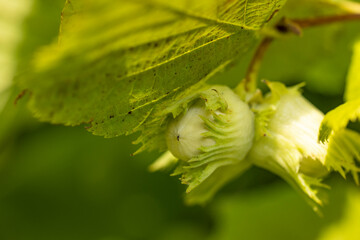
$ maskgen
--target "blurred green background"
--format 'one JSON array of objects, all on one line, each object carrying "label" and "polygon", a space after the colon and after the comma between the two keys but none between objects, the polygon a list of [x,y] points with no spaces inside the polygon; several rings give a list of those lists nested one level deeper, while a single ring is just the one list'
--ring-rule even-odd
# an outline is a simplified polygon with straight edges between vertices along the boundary
[{"label": "blurred green background", "polygon": [[[146,153],[133,157],[129,156],[137,149],[131,142],[136,136],[107,139],[91,135],[81,127],[68,127],[39,123],[26,109],[26,96],[14,105],[15,98],[22,91],[14,86],[0,89],[1,98],[8,102],[0,106],[0,239],[9,240],[76,240],[118,240],[123,239],[196,240],[200,239],[219,240],[286,239],[355,240],[360,239],[360,190],[350,181],[346,182],[337,176],[330,176],[325,182],[333,187],[331,191],[326,191],[329,201],[323,209],[323,217],[318,217],[293,189],[275,176],[265,171],[255,168],[228,185],[218,193],[209,205],[190,207],[183,204],[184,187],[176,177],[170,177],[168,172],[151,173],[146,170],[148,166],[161,153]],[[261,76],[273,80],[280,80],[290,84],[306,81],[305,96],[325,112],[341,103],[348,65],[351,58],[351,46],[360,24],[350,24],[343,27],[338,25],[307,31],[303,38],[292,38],[277,42],[272,46],[264,64]],[[40,47],[56,40],[64,0],[21,0],[13,1],[1,0],[0,23],[6,26],[6,21],[10,19],[9,29],[21,28],[17,38],[1,32],[2,39],[1,56],[17,56],[6,62],[15,67],[12,77],[26,73],[26,64]],[[246,67],[244,63],[218,76],[213,80],[234,86]],[[16,3],[28,8],[20,14],[17,10]],[[339,44],[336,49],[331,44]]]}]

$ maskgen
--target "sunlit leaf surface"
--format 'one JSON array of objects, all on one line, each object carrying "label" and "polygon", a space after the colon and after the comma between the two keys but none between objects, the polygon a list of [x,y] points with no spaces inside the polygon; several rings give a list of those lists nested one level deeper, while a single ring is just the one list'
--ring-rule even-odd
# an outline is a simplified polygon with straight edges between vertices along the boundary
[{"label": "sunlit leaf surface", "polygon": [[351,101],[351,100],[355,100],[360,98],[360,41],[359,39],[354,46],[354,51],[352,60],[348,76],[347,82],[347,86],[345,94],[346,100]]}]

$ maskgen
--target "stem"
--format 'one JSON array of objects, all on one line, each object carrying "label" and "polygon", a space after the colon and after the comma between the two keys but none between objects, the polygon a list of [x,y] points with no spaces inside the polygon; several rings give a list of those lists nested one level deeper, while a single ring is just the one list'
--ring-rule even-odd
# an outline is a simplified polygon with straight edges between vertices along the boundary
[{"label": "stem", "polygon": [[[301,35],[302,29],[309,27],[313,27],[318,26],[330,24],[332,23],[349,21],[360,20],[360,14],[347,14],[345,15],[340,15],[320,17],[316,18],[304,19],[282,19],[274,28],[278,33],[283,34],[292,33],[296,35]],[[262,40],[255,53],[251,61],[247,70],[245,78],[242,82],[244,85],[245,92],[252,93],[257,89],[257,80],[258,74],[261,64],[266,52],[275,38],[271,36],[267,36]]]},{"label": "stem", "polygon": [[261,64],[266,52],[274,39],[273,37],[265,37],[261,42],[256,51],[253,57],[247,70],[245,79],[244,80],[244,87],[246,92],[253,92],[256,90],[256,86],[258,74]]},{"label": "stem", "polygon": [[345,15],[340,15],[321,17],[317,18],[303,19],[294,19],[290,21],[295,24],[302,28],[312,27],[329,24],[339,22],[351,21],[360,20],[360,14],[347,14]]}]

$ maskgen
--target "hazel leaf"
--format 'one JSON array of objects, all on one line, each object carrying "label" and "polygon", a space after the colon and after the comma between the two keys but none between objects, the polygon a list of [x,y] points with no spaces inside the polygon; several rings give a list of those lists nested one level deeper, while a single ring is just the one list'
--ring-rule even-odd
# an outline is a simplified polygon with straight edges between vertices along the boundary
[{"label": "hazel leaf", "polygon": [[[165,118],[162,114],[164,109],[170,107],[181,99],[194,93],[206,79],[225,68],[230,63],[242,57],[256,45],[258,32],[284,4],[286,0],[229,0],[212,1],[202,0],[198,1],[182,0],[169,1],[161,0],[106,0],[102,1],[88,0],[68,0],[63,11],[59,42],[52,44],[37,54],[29,72],[19,80],[20,85],[31,92],[30,108],[36,117],[43,121],[73,126],[88,123],[90,132],[94,134],[109,137],[132,133],[136,131],[149,129],[149,126],[160,127]],[[152,133],[147,132],[143,140],[151,138]]]},{"label": "hazel leaf", "polygon": [[360,159],[360,134],[354,131],[347,129],[343,129],[338,131],[330,138],[328,150],[327,155],[325,161],[325,166],[331,169],[340,173],[346,179],[346,175],[349,171],[351,173],[357,185],[359,185],[359,178],[358,173],[360,172],[360,168],[357,166]]},{"label": "hazel leaf", "polygon": [[323,119],[319,133],[319,141],[323,142],[327,141],[333,132],[335,132],[344,129],[350,121],[355,122],[360,118],[360,99],[350,101],[343,104],[334,109],[325,115],[324,119]]}]

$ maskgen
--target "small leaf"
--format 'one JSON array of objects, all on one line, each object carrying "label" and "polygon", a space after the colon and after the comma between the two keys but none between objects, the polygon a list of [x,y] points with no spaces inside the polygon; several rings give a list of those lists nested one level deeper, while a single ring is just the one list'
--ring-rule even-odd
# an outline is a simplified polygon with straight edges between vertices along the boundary
[{"label": "small leaf", "polygon": [[357,121],[360,117],[360,99],[355,100],[347,102],[343,104],[326,114],[322,122],[321,127],[319,133],[319,141],[324,142],[328,140],[332,133],[340,130],[346,128],[347,124],[351,121],[353,122]]},{"label": "small leaf", "polygon": [[360,168],[356,164],[355,160],[360,161],[360,136],[357,132],[346,129],[343,129],[338,131],[330,138],[327,155],[325,161],[325,166],[333,170],[339,172],[345,179],[347,173],[351,172],[356,184],[359,184],[359,178],[358,173],[360,172]]}]

